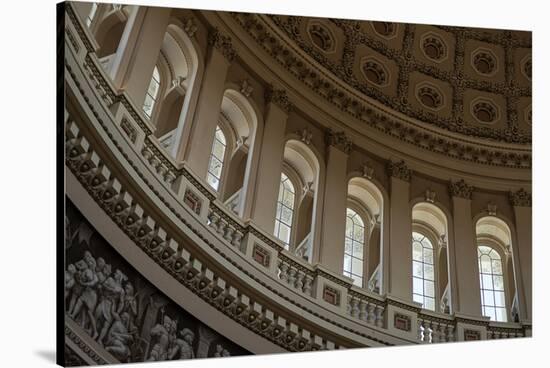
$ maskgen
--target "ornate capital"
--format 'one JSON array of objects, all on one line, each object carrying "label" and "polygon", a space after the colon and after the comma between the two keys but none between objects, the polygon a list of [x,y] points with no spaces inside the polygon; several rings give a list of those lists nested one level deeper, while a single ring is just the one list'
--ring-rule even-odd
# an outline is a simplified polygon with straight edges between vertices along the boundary
[{"label": "ornate capital", "polygon": [[511,202],[512,206],[516,206],[531,207],[532,205],[532,200],[531,193],[527,192],[522,187],[521,189],[515,192],[510,191],[509,194],[510,204]]},{"label": "ornate capital", "polygon": [[333,146],[345,153],[348,154],[351,152],[352,145],[352,141],[346,136],[344,132],[334,132],[330,128],[326,134],[326,141],[329,146]]},{"label": "ornate capital", "polygon": [[390,160],[387,165],[387,171],[389,176],[391,177],[395,177],[401,180],[405,181],[410,182],[411,178],[411,171],[407,166],[403,160],[399,162],[394,162]]},{"label": "ornate capital", "polygon": [[286,91],[280,89],[276,89],[270,85],[265,92],[265,96],[266,103],[274,103],[283,110],[288,113],[292,110],[292,105]]},{"label": "ornate capital", "polygon": [[449,190],[450,194],[454,197],[458,197],[467,199],[471,199],[471,197],[474,187],[469,185],[462,179],[461,180],[457,182],[453,182],[451,181],[449,185]]},{"label": "ornate capital", "polygon": [[220,51],[223,55],[229,62],[233,61],[236,55],[236,52],[233,47],[232,42],[230,37],[224,35],[217,29],[213,29],[208,36],[208,45]]}]

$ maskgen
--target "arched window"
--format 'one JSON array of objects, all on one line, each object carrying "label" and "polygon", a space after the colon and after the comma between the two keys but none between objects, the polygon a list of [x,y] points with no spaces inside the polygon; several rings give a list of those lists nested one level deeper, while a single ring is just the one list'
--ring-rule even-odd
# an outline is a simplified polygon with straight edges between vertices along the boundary
[{"label": "arched window", "polygon": [[218,190],[220,184],[224,160],[225,152],[227,144],[226,138],[222,130],[217,125],[215,133],[215,138],[212,147],[208,168],[207,181],[210,186],[216,190]]},{"label": "arched window", "polygon": [[482,308],[482,315],[489,317],[492,321],[506,322],[507,320],[504,285],[503,268],[500,256],[496,250],[488,246],[480,245],[478,248],[478,257],[480,277],[481,298]]},{"label": "arched window", "polygon": [[90,27],[93,21],[95,16],[98,9],[98,4],[94,2],[95,3],[92,3],[91,9],[86,18],[86,26],[89,27]]},{"label": "arched window", "polygon": [[345,249],[344,258],[343,274],[353,279],[354,284],[361,287],[363,286],[364,249],[365,229],[363,219],[353,209],[347,208],[346,217]]},{"label": "arched window", "polygon": [[276,236],[285,243],[285,248],[288,249],[290,244],[291,231],[294,213],[295,193],[295,187],[285,173],[281,173],[280,188],[277,203],[276,217],[274,235]]},{"label": "arched window", "polygon": [[417,232],[413,232],[412,237],[413,271],[413,300],[416,302],[421,303],[424,309],[435,310],[435,282],[434,259],[434,250],[431,241],[425,236]]},{"label": "arched window", "polygon": [[143,106],[143,111],[150,120],[156,101],[160,86],[160,76],[159,71],[157,66],[155,66],[151,80],[146,94],[145,99]]}]

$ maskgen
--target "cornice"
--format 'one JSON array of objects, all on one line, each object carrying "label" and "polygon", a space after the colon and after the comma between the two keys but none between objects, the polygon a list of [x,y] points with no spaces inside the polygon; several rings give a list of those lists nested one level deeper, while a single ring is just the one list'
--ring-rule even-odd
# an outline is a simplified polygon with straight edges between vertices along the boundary
[{"label": "cornice", "polygon": [[459,181],[455,182],[451,181],[449,184],[449,192],[452,197],[457,197],[467,199],[471,199],[473,190],[474,190],[474,187],[469,185],[462,179]]},{"label": "cornice", "polygon": [[522,187],[521,189],[515,192],[509,192],[509,199],[512,206],[530,207],[532,206],[532,202],[531,193],[527,192]]}]

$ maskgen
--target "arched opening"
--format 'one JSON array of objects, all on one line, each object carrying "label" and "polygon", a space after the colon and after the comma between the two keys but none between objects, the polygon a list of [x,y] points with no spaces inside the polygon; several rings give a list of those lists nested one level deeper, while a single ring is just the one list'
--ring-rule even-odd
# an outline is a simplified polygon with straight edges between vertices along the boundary
[{"label": "arched opening", "polygon": [[422,304],[423,308],[444,313],[451,313],[451,297],[448,270],[448,250],[447,246],[448,220],[444,212],[434,204],[426,202],[421,202],[414,205],[412,211],[413,230],[412,243],[412,270],[413,300]]},{"label": "arched opening", "polygon": [[224,93],[220,114],[220,119],[228,129],[228,137],[232,142],[232,150],[229,154],[227,175],[224,180],[223,187],[220,193],[220,199],[231,209],[238,215],[242,215],[243,208],[245,197],[247,179],[251,168],[252,155],[258,123],[257,115],[254,109],[247,99],[239,92],[233,89],[227,89]]},{"label": "arched opening", "polygon": [[183,134],[183,129],[189,113],[191,95],[199,66],[199,60],[198,55],[193,44],[176,20],[172,21],[168,26],[164,36],[157,64],[161,66],[166,76],[163,80],[166,84],[159,102],[158,110],[153,116],[151,120],[156,127],[155,134],[162,146],[175,157],[177,149]]},{"label": "arched opening", "polygon": [[501,219],[494,216],[486,216],[479,219],[476,223],[476,235],[478,254],[478,268],[479,272],[482,315],[489,317],[492,321],[505,322],[518,320],[519,316],[518,309],[511,249],[512,245],[512,237],[510,227]]},{"label": "arched opening", "polygon": [[[349,180],[348,185],[348,210],[352,210],[360,216],[364,224],[363,241],[363,259],[362,272],[363,278],[361,286],[366,287],[370,290],[377,293],[381,291],[381,279],[382,275],[381,270],[382,230],[383,206],[383,195],[376,185],[371,181],[362,177],[354,177]],[[348,226],[346,223],[346,249],[348,246]],[[346,264],[344,264],[344,272],[346,269]]]},{"label": "arched opening", "polygon": [[313,219],[316,212],[316,204],[319,173],[319,164],[315,155],[307,145],[300,141],[293,139],[286,141],[284,151],[283,174],[287,176],[296,190],[295,205],[290,237],[288,247],[292,251],[305,259],[309,260],[311,256],[314,225]]}]

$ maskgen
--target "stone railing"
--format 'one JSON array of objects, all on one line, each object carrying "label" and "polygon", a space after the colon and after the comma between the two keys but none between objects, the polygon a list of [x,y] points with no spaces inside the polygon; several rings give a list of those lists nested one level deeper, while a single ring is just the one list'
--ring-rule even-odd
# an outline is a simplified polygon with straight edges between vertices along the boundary
[{"label": "stone railing", "polygon": [[[96,134],[94,141],[111,139],[112,143],[121,153],[119,160],[127,160],[123,166],[131,167],[171,213],[186,225],[195,220],[200,225],[193,228],[198,234],[205,229],[232,253],[204,241],[242,269],[252,266],[258,275],[266,275],[279,286],[266,288],[301,309],[305,303],[312,303],[323,310],[312,314],[313,319],[329,310],[331,317],[323,316],[323,320],[332,322],[335,329],[345,325],[344,330],[355,332],[360,346],[367,344],[362,338],[366,335],[373,344],[432,343],[468,340],[477,336],[489,339],[530,336],[530,324],[501,324],[424,311],[416,303],[396,300],[389,296],[383,296],[355,286],[349,278],[331,273],[320,265],[311,265],[301,257],[287,251],[275,237],[264,232],[251,221],[244,222],[216,198],[216,193],[190,170],[185,163],[176,163],[153,135],[154,130],[126,95],[115,90],[96,57],[93,43],[69,4],[66,29],[67,51],[67,75],[76,81],[73,87],[86,96],[82,99],[105,132],[95,133],[87,126],[85,134],[77,122],[71,120],[66,129],[67,164],[91,194],[146,252],[186,286],[195,291],[224,313],[228,314],[261,335],[291,350],[311,350],[343,347],[328,336],[316,335],[294,321],[279,315],[268,305],[260,303],[255,297],[237,289],[230,280],[215,274],[203,259],[194,255],[165,230],[138,204],[91,146],[86,134]],[[143,172],[139,173],[138,164],[143,164],[184,211],[180,211],[168,200],[160,195],[155,185]],[[122,145],[127,145],[134,152],[140,163],[128,159],[129,152],[123,152]],[[112,140],[113,129],[122,137],[123,142]],[[298,313],[304,319],[313,307],[309,307]],[[305,301],[292,302],[296,294]],[[199,234],[199,238],[206,239],[206,234]]]}]

